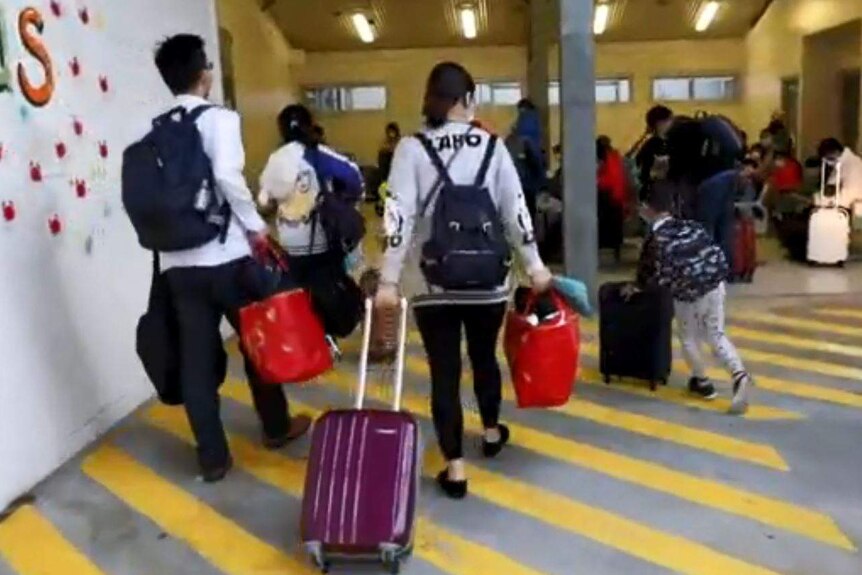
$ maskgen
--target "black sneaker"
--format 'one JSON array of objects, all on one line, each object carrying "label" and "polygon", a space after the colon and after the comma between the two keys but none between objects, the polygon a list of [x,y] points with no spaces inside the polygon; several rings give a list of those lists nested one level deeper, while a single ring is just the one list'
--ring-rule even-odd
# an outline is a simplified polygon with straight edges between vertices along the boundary
[{"label": "black sneaker", "polygon": [[497,456],[508,442],[510,438],[510,432],[507,426],[499,423],[498,427],[500,435],[500,439],[495,442],[489,442],[483,438],[482,447],[483,455],[487,458],[493,458]]},{"label": "black sneaker", "polygon": [[222,481],[233,466],[233,459],[229,455],[227,460],[223,465],[212,467],[207,467],[201,466],[200,471],[200,479],[206,483],[214,483]]},{"label": "black sneaker", "polygon": [[718,395],[713,384],[708,379],[693,377],[689,381],[688,386],[689,392],[705,400],[714,400]]},{"label": "black sneaker", "polygon": [[443,469],[438,475],[436,479],[438,484],[447,497],[458,500],[466,498],[468,485],[467,480],[455,481],[450,479],[448,473],[448,469]]}]

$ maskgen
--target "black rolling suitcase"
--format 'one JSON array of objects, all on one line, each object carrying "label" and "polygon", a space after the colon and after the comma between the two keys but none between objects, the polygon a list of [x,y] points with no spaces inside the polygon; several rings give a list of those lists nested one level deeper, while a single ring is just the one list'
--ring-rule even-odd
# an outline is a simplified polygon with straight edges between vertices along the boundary
[{"label": "black rolling suitcase", "polygon": [[669,291],[663,289],[645,290],[634,295],[627,301],[621,294],[621,289],[627,283],[609,283],[602,286],[599,293],[600,313],[600,370],[606,383],[610,383],[613,376],[641,379],[649,382],[652,390],[656,389],[659,383],[666,384],[671,371],[672,357],[672,342],[673,300]]}]

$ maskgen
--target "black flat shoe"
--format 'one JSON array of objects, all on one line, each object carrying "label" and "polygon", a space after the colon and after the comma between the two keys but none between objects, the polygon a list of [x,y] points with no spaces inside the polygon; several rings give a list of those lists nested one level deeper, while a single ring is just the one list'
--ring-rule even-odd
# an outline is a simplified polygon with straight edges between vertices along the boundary
[{"label": "black flat shoe", "polygon": [[214,467],[201,467],[200,472],[201,470],[200,476],[201,480],[206,483],[214,483],[222,481],[233,466],[233,459],[229,456],[227,461],[223,465]]},{"label": "black flat shoe", "polygon": [[510,432],[508,427],[500,423],[498,427],[500,435],[499,441],[495,442],[488,442],[483,437],[482,448],[483,453],[486,458],[494,458],[500,453],[505,445],[509,442],[510,436]]},{"label": "black flat shoe", "polygon": [[458,500],[465,498],[467,491],[468,483],[466,480],[456,481],[449,479],[448,469],[445,469],[439,473],[436,479],[438,484],[447,497]]}]

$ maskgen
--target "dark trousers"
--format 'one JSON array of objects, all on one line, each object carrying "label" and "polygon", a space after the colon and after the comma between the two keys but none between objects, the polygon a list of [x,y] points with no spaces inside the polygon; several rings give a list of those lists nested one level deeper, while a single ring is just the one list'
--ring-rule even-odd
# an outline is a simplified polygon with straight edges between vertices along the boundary
[{"label": "dark trousers", "polygon": [[447,305],[420,307],[415,310],[417,325],[422,337],[431,371],[432,395],[432,415],[441,450],[447,460],[463,458],[463,419],[460,389],[461,369],[461,331],[463,326],[466,334],[468,354],[473,371],[475,393],[484,428],[493,428],[498,424],[502,390],[501,372],[496,355],[496,345],[506,310],[506,303],[474,305]]},{"label": "dark trousers", "polygon": [[[244,284],[249,267],[254,265],[250,258],[214,267],[182,268],[169,269],[166,274],[177,316],[180,337],[181,383],[185,407],[197,444],[199,463],[206,468],[223,465],[227,460],[229,451],[220,413],[219,389],[224,375],[222,362],[223,342],[220,327],[223,318],[227,318],[234,329],[238,330],[238,309],[248,301]],[[246,357],[245,367],[255,406],[266,436],[276,438],[287,433],[290,422],[286,397],[281,386],[263,384]]]},{"label": "dark trousers", "polygon": [[735,207],[736,192],[739,188],[739,175],[733,171],[727,171],[713,177],[701,184],[697,191],[696,204],[696,220],[702,223],[715,242],[723,251],[730,267],[733,267]]}]

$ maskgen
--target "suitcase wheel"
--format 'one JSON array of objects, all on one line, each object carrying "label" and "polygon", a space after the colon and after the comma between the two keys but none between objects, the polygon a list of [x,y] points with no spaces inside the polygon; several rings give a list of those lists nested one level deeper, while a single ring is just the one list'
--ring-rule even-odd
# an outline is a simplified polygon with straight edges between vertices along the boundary
[{"label": "suitcase wheel", "polygon": [[401,560],[397,551],[388,549],[382,552],[382,556],[381,558],[385,568],[388,572],[394,575],[398,575],[400,573],[401,565]]},{"label": "suitcase wheel", "polygon": [[668,384],[668,379],[666,378],[664,379],[662,379],[660,383],[661,383],[662,386],[667,386]]},{"label": "suitcase wheel", "polygon": [[650,390],[654,392],[657,391],[658,386],[659,382],[655,380],[651,380],[650,383]]},{"label": "suitcase wheel", "polygon": [[611,381],[611,377],[610,374],[603,374],[603,380],[606,385],[610,385]]},{"label": "suitcase wheel", "polygon": [[311,552],[311,558],[316,567],[324,574],[330,573],[331,566],[331,562],[327,560],[322,551],[323,550],[316,549]]}]

